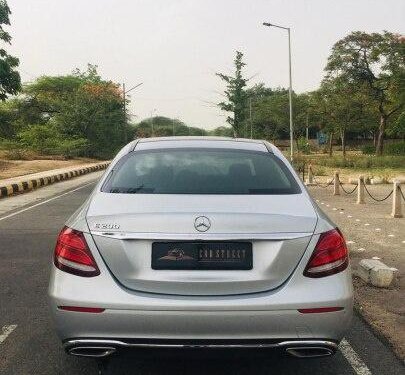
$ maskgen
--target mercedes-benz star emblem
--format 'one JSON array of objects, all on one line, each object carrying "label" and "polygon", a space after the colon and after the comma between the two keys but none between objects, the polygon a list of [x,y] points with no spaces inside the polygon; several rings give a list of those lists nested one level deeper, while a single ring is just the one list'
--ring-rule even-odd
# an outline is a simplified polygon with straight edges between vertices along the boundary
[{"label": "mercedes-benz star emblem", "polygon": [[203,216],[200,216],[196,218],[194,222],[194,226],[196,230],[202,232],[206,232],[211,227],[211,223],[209,219],[207,217]]}]

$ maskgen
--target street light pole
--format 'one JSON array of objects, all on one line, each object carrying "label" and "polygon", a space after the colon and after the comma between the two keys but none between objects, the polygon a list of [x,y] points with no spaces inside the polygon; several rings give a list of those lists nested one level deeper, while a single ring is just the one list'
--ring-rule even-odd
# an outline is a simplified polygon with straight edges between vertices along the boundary
[{"label": "street light pole", "polygon": [[134,86],[128,90],[126,90],[125,85],[125,83],[122,84],[123,96],[123,101],[124,119],[124,140],[126,144],[128,140],[127,133],[127,126],[126,107],[126,94],[131,91],[135,89],[143,84],[143,82],[140,83]]},{"label": "street light pole", "polygon": [[293,144],[294,140],[293,131],[293,118],[292,95],[292,83],[291,50],[291,43],[290,28],[265,22],[264,21],[263,25],[269,27],[274,27],[282,29],[287,30],[288,34],[288,38],[289,58],[289,111],[290,133],[290,161],[293,162]]}]

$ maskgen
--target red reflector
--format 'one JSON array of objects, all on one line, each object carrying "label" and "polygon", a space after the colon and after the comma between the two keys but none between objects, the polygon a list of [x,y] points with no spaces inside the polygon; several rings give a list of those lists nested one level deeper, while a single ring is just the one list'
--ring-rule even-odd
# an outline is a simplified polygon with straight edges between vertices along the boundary
[{"label": "red reflector", "polygon": [[343,307],[324,307],[320,308],[314,308],[298,309],[299,312],[304,314],[317,313],[323,313],[340,311],[344,309]]},{"label": "red reflector", "polygon": [[104,308],[86,307],[68,306],[58,306],[58,310],[59,309],[67,311],[81,312],[88,313],[101,313],[105,311],[105,309]]}]

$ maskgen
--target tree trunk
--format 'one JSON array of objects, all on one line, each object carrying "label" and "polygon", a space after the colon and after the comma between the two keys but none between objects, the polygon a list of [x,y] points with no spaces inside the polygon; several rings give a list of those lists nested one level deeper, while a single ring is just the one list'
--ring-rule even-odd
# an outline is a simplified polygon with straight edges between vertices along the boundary
[{"label": "tree trunk", "polygon": [[345,158],[346,156],[346,134],[345,129],[342,129],[341,132],[341,141],[343,157]]},{"label": "tree trunk", "polygon": [[381,156],[383,151],[383,149],[384,135],[387,121],[387,117],[385,114],[381,114],[380,117],[380,123],[378,131],[377,141],[376,150],[376,155]]},{"label": "tree trunk", "polygon": [[333,132],[329,133],[329,156],[332,156],[333,150],[333,133],[331,133]]}]

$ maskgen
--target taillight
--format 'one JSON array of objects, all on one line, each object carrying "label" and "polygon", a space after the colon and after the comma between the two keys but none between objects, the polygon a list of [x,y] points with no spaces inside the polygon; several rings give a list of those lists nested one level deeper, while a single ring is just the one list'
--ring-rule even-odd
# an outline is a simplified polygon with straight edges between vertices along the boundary
[{"label": "taillight", "polygon": [[99,275],[100,273],[99,269],[89,249],[83,234],[82,232],[72,229],[68,227],[64,227],[58,237],[54,255],[54,263],[56,267],[63,271],[76,275],[86,277],[91,277]]},{"label": "taillight", "polygon": [[344,238],[338,229],[334,229],[321,234],[311,258],[309,260],[304,272],[304,276],[315,278],[322,277],[338,273],[347,268],[348,264],[348,252]]}]

